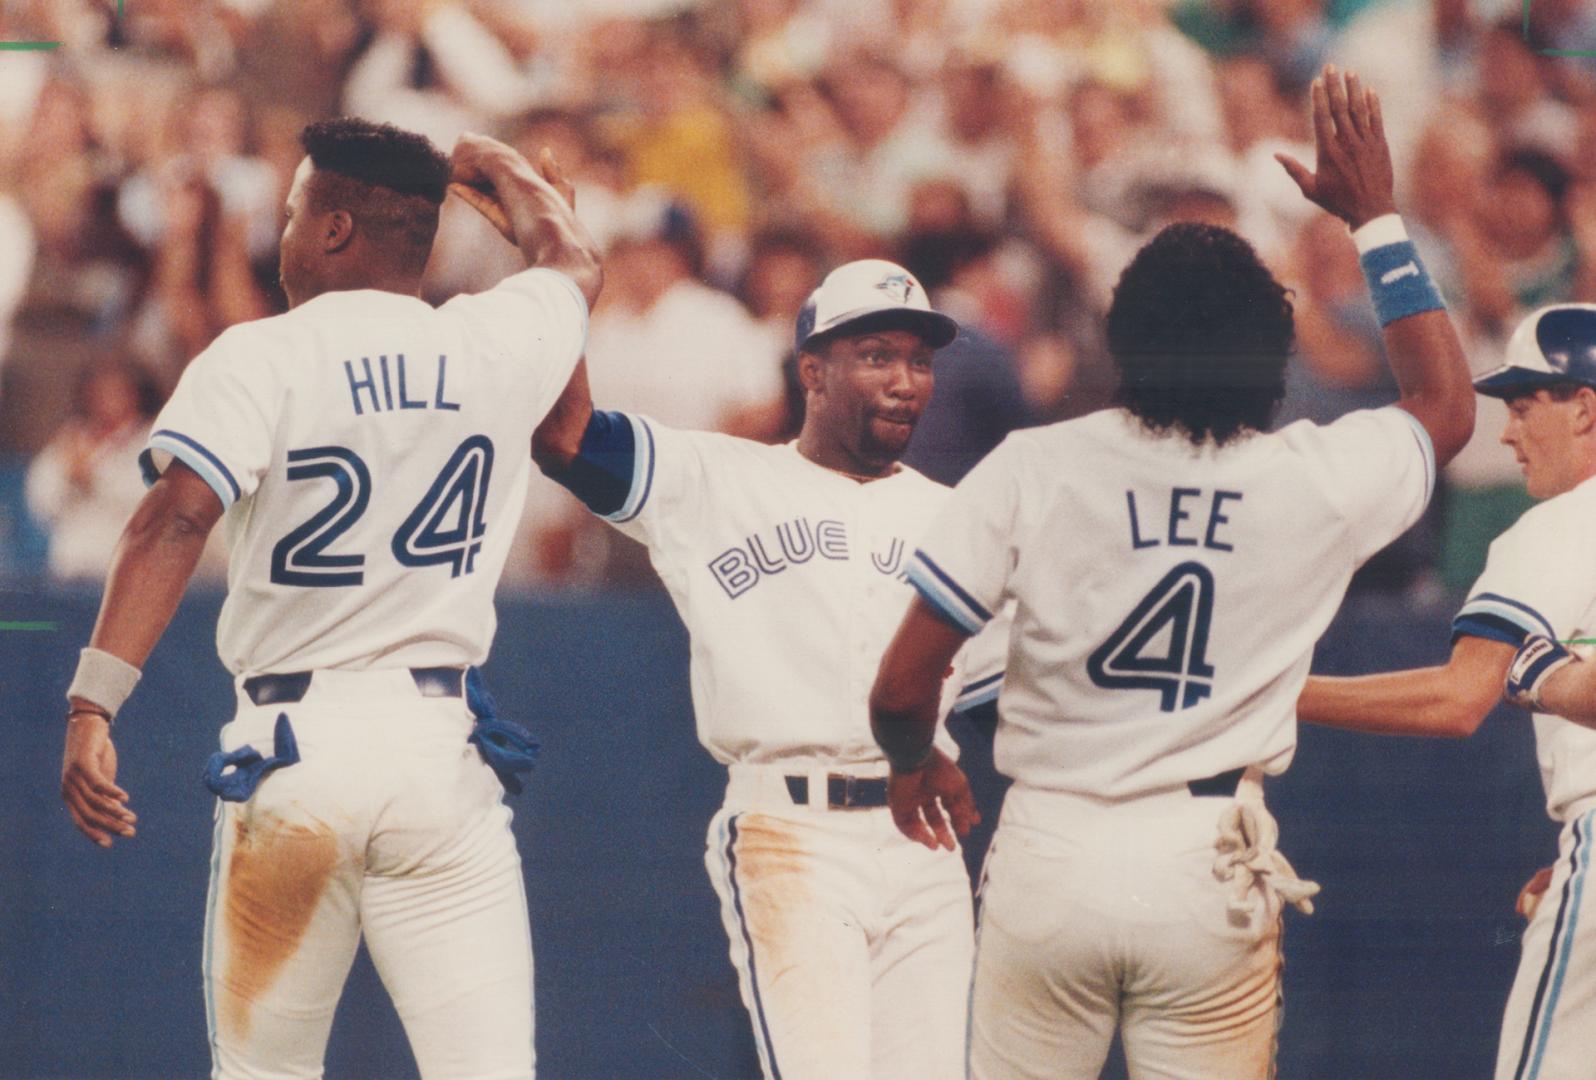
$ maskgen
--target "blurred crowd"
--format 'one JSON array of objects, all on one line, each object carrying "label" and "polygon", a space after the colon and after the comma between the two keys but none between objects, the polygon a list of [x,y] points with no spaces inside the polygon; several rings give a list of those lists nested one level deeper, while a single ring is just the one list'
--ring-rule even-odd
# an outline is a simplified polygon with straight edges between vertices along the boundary
[{"label": "blurred crowd", "polygon": [[[126,0],[120,18],[116,0],[0,0],[0,40],[59,42],[54,49],[0,51],[0,573],[95,579],[140,488],[133,460],[153,413],[188,361],[228,325],[282,310],[275,244],[305,122],[346,112],[424,132],[446,150],[462,130],[496,133],[531,154],[549,145],[577,184],[579,213],[607,250],[607,287],[592,320],[588,355],[595,401],[674,424],[776,440],[796,432],[801,406],[791,371],[792,322],[805,295],[835,263],[877,254],[905,263],[966,332],[938,361],[938,389],[909,461],[933,477],[953,482],[1011,429],[1101,408],[1113,384],[1098,325],[1120,269],[1143,240],[1172,219],[1220,222],[1243,233],[1295,293],[1299,350],[1282,419],[1331,417],[1395,399],[1378,329],[1345,227],[1307,204],[1273,158],[1281,150],[1312,162],[1306,83],[1326,60],[1356,71],[1382,95],[1406,220],[1458,320],[1477,371],[1498,364],[1506,335],[1525,311],[1552,300],[1596,300],[1596,56],[1596,7],[1576,0],[734,0]],[[1528,504],[1512,456],[1496,443],[1502,416],[1483,400],[1477,439],[1451,468],[1430,518],[1363,574],[1364,587],[1394,592],[1468,585],[1487,543]],[[517,585],[616,583],[647,576],[634,550],[586,519],[560,489],[535,483],[507,579]],[[450,200],[425,286],[428,300],[486,288],[517,267],[517,253],[470,210]]]}]

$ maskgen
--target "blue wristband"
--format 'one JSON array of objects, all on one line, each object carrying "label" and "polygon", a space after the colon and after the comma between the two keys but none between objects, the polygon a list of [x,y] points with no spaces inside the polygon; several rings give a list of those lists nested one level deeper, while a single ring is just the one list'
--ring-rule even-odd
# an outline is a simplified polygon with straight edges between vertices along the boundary
[{"label": "blue wristband", "polygon": [[1386,326],[1402,318],[1432,310],[1444,310],[1445,304],[1437,288],[1427,273],[1411,240],[1405,239],[1371,249],[1360,255],[1360,263],[1371,293],[1380,324]]}]

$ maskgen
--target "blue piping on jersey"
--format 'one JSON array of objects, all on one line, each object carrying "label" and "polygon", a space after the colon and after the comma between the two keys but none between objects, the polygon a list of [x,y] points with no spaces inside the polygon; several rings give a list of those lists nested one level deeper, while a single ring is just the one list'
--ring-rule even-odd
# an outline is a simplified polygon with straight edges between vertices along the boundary
[{"label": "blue piping on jersey", "polygon": [[953,708],[954,712],[963,712],[997,699],[1002,689],[1005,672],[999,672],[967,684],[956,697]]},{"label": "blue piping on jersey", "polygon": [[[1471,597],[1463,606],[1454,620],[1454,641],[1458,633],[1459,624],[1471,619],[1479,619],[1488,623],[1492,620],[1515,627],[1522,631],[1519,637],[1510,643],[1517,644],[1525,634],[1539,633],[1553,638],[1557,636],[1549,621],[1537,611],[1525,604],[1494,593],[1484,592]],[[1486,633],[1477,636],[1491,636]]]},{"label": "blue piping on jersey", "polygon": [[904,575],[936,612],[949,621],[954,627],[967,635],[976,635],[991,616],[971,598],[967,604],[962,601],[969,596],[929,561],[921,551],[916,551]]},{"label": "blue piping on jersey", "polygon": [[[642,511],[651,493],[655,462],[655,443],[651,427],[640,417],[624,414],[634,428],[634,441],[639,452],[634,463],[634,474],[631,492],[622,508],[613,515],[604,515],[605,519],[613,523],[625,523],[635,518]],[[635,438],[637,429],[641,430],[642,438]]]},{"label": "blue piping on jersey", "polygon": [[1518,647],[1530,633],[1525,628],[1513,621],[1498,615],[1481,613],[1472,613],[1467,615],[1460,615],[1454,619],[1451,630],[1451,639],[1454,643],[1460,636],[1471,636],[1504,643]]},{"label": "blue piping on jersey", "polygon": [[153,460],[146,462],[151,449],[162,449],[182,461],[200,475],[217,494],[226,508],[241,496],[241,488],[231,472],[219,458],[197,441],[178,432],[163,429],[154,432],[149,438],[146,449],[140,457],[140,465],[147,483],[153,483],[155,470]]}]

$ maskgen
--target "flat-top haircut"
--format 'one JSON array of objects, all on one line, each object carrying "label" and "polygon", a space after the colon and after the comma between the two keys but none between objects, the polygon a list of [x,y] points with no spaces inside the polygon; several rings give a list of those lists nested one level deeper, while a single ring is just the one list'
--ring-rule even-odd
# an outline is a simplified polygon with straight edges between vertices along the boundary
[{"label": "flat-top haircut", "polygon": [[1108,344],[1121,378],[1113,400],[1136,416],[1147,429],[1161,434],[1174,430],[1194,443],[1224,445],[1242,434],[1268,429],[1284,394],[1285,367],[1294,339],[1293,309],[1288,289],[1277,282],[1246,241],[1228,229],[1208,225],[1178,222],[1163,229],[1137,253],[1120,277],[1107,318]]},{"label": "flat-top haircut", "polygon": [[451,172],[450,161],[425,136],[355,118],[338,118],[315,122],[303,130],[300,140],[316,171],[306,195],[313,210],[345,209],[378,246],[392,254],[397,264],[418,273],[429,256]]}]

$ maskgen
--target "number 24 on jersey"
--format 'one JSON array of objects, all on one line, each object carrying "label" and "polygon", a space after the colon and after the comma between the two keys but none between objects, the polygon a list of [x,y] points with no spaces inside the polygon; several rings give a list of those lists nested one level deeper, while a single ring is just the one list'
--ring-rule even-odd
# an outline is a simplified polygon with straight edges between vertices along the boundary
[{"label": "number 24 on jersey", "polygon": [[[273,546],[270,579],[275,584],[308,587],[356,587],[364,581],[365,554],[329,550],[367,512],[373,488],[370,472],[358,454],[346,447],[324,446],[288,451],[287,479],[292,483],[330,478],[336,486],[331,500]],[[413,568],[447,564],[452,578],[472,573],[487,528],[484,516],[494,457],[493,443],[484,435],[474,435],[464,440],[449,457],[428,490],[391,538],[390,550],[401,565]]]}]

